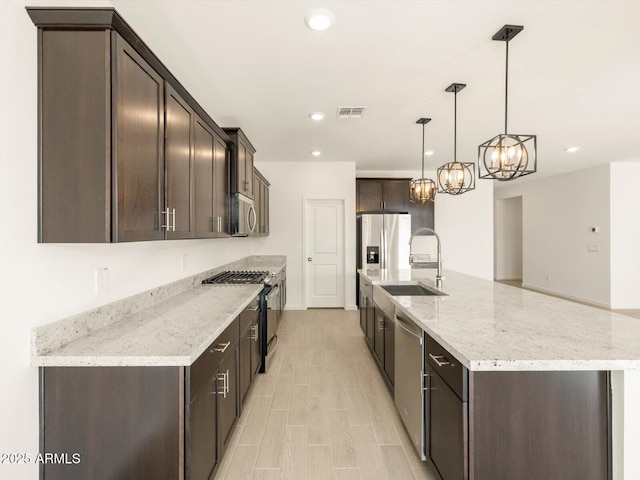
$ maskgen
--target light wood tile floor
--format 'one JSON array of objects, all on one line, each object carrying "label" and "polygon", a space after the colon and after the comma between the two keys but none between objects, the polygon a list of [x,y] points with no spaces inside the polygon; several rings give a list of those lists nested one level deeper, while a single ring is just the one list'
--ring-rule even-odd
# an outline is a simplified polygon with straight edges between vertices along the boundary
[{"label": "light wood tile floor", "polygon": [[359,324],[359,312],[333,309],[319,309],[303,311],[285,311],[278,333],[279,342],[268,372],[257,376],[215,480],[436,480],[435,476],[418,457],[395,409],[394,403],[366,346]]}]

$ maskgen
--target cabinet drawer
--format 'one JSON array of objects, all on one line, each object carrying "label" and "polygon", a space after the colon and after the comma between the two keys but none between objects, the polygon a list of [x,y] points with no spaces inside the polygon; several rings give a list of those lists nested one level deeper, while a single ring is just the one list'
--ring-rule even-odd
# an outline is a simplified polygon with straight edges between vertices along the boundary
[{"label": "cabinet drawer", "polygon": [[[196,392],[200,389],[201,385],[209,379],[215,372],[226,355],[231,351],[238,340],[239,336],[239,318],[237,317],[232,322],[224,331],[200,356],[189,368],[189,386],[190,398],[193,398]],[[224,350],[224,352],[216,350]]]},{"label": "cabinet drawer", "polygon": [[253,322],[256,316],[260,314],[259,307],[259,297],[256,297],[243,311],[240,315],[240,321],[239,330],[240,334]]},{"label": "cabinet drawer", "polygon": [[437,342],[427,334],[425,334],[425,362],[428,363],[449,386],[461,400],[466,402],[468,398],[468,370],[451,354]]}]

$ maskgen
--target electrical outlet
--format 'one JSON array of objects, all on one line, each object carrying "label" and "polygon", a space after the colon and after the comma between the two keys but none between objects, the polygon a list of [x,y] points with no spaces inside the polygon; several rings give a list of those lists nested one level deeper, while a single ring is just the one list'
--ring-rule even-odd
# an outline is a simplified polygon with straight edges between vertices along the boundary
[{"label": "electrical outlet", "polygon": [[545,275],[545,280],[546,282],[550,282],[551,278],[552,277],[548,274]]},{"label": "electrical outlet", "polygon": [[95,273],[95,293],[100,294],[109,292],[110,283],[109,280],[109,270],[106,266],[101,268],[96,268]]},{"label": "electrical outlet", "polygon": [[187,254],[185,253],[181,255],[180,260],[180,268],[181,270],[185,270],[187,267]]},{"label": "electrical outlet", "polygon": [[599,251],[599,245],[588,245],[588,252],[593,253],[598,253]]}]

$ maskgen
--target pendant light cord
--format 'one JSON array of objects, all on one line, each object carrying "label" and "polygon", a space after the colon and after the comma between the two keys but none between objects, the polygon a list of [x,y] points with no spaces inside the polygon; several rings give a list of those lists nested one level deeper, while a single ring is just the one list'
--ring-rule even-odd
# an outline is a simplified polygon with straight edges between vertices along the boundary
[{"label": "pendant light cord", "polygon": [[[506,56],[505,79],[505,126],[504,130],[506,136],[507,133],[507,125],[508,111],[507,107],[508,103],[508,75],[509,53],[509,40],[507,39],[506,44]],[[507,34],[507,38],[510,33],[508,29]]]},{"label": "pendant light cord", "polygon": [[425,125],[423,122],[422,143],[422,174],[421,179],[424,179],[424,170],[425,146]]},{"label": "pendant light cord", "polygon": [[454,93],[454,163],[458,162],[457,161],[457,94],[458,90],[456,86]]}]

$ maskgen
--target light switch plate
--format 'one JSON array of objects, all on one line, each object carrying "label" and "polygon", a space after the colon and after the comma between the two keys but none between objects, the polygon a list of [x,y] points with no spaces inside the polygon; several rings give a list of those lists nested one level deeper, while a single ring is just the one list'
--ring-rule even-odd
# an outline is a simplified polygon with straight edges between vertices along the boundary
[{"label": "light switch plate", "polygon": [[593,253],[598,253],[599,251],[599,245],[588,245],[588,252]]}]

